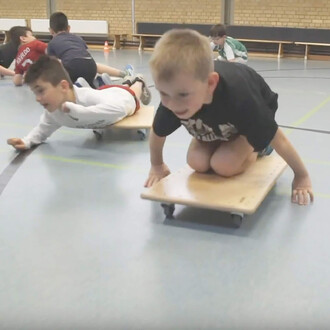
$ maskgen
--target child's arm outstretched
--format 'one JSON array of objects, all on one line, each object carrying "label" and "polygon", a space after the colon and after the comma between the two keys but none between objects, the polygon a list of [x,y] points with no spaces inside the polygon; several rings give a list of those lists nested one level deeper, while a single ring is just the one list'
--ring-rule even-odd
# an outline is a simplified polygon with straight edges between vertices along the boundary
[{"label": "child's arm outstretched", "polygon": [[280,128],[279,127],[271,143],[272,146],[280,156],[284,159],[294,172],[294,179],[292,185],[292,193],[291,198],[293,203],[296,203],[302,205],[306,205],[310,202],[308,201],[313,202],[314,198],[311,181],[308,173],[306,168],[297,152]]},{"label": "child's arm outstretched", "polygon": [[0,65],[0,74],[4,76],[14,76],[15,74],[15,72],[13,70],[6,68],[5,67]]},{"label": "child's arm outstretched", "polygon": [[9,138],[7,141],[8,144],[13,146],[17,150],[21,151],[29,149],[34,145],[40,144],[46,140],[51,134],[57,130],[60,126],[59,124],[51,120],[46,112],[41,117],[39,125],[32,129],[26,137],[22,138]]},{"label": "child's arm outstretched", "polygon": [[170,174],[170,171],[166,164],[163,161],[163,148],[166,138],[167,137],[160,137],[154,133],[153,129],[150,130],[149,142],[150,154],[151,168],[149,172],[149,176],[144,185],[146,187],[150,187],[164,177]]}]

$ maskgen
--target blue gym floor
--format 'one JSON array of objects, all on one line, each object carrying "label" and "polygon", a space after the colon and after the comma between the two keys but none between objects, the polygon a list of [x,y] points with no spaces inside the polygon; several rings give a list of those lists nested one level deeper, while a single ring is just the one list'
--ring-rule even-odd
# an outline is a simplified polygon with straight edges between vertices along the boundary
[{"label": "blue gym floor", "polygon": [[[330,62],[287,58],[282,59],[250,58],[249,65],[257,70],[279,96],[278,124],[326,132],[285,129],[310,171],[315,193],[315,204],[305,207],[291,204],[289,194],[293,176],[290,169],[286,170],[256,213],[247,217],[239,229],[234,229],[229,214],[208,210],[177,206],[174,220],[166,220],[160,204],[139,198],[149,170],[148,140],[141,141],[136,131],[110,129],[102,141],[96,141],[92,131],[62,128],[31,153],[12,161],[19,154],[5,143],[8,137],[23,137],[36,125],[43,110],[27,87],[14,87],[10,78],[0,80],[1,105],[0,116],[0,329],[126,329],[330,329],[330,323],[330,171]],[[151,53],[128,49],[112,51],[108,54],[95,50],[91,51],[96,60],[120,68],[129,63],[146,76],[149,85],[154,86],[147,66]],[[185,155],[191,136],[182,128],[168,138],[164,151],[165,160],[173,172],[185,165]],[[159,101],[157,91],[152,87],[153,104],[156,108]]]}]

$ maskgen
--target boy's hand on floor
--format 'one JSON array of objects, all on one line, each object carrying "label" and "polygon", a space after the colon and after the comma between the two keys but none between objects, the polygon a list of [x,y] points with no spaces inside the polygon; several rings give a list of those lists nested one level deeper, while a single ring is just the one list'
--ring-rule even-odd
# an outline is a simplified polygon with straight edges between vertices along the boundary
[{"label": "boy's hand on floor", "polygon": [[310,176],[299,177],[295,176],[292,185],[292,194],[291,199],[293,203],[296,203],[300,205],[307,205],[314,200],[314,197],[312,189],[311,181],[309,177]]},{"label": "boy's hand on floor", "polygon": [[152,166],[149,173],[149,176],[144,185],[144,187],[150,187],[159,181],[163,178],[170,174],[170,171],[166,164],[161,164],[163,165]]},{"label": "boy's hand on floor", "polygon": [[7,140],[7,144],[11,145],[16,149],[22,151],[22,150],[26,150],[26,147],[22,139],[18,138],[11,138]]}]

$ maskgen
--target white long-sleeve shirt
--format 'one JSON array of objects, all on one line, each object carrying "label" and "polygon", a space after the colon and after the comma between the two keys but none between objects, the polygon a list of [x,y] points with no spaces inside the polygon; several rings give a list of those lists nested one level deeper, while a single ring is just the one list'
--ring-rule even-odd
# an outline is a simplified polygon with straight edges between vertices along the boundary
[{"label": "white long-sleeve shirt", "polygon": [[103,128],[119,121],[125,117],[134,114],[136,107],[136,103],[134,98],[127,90],[116,87],[112,87],[100,90],[96,90],[91,88],[79,88],[74,85],[74,92],[76,99],[76,103],[70,102],[65,102],[65,106],[71,111],[67,112],[58,109],[53,112],[45,111],[40,118],[39,124],[30,131],[29,134],[22,139],[27,149],[34,145],[39,144],[46,140],[52,133],[62,126],[77,128],[85,128],[90,129]]}]

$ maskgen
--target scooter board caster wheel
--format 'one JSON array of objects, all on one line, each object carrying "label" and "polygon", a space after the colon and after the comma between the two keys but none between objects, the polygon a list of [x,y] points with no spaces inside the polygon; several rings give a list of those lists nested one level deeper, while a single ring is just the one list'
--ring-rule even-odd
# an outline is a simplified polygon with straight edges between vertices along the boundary
[{"label": "scooter board caster wheel", "polygon": [[175,205],[173,204],[171,204],[161,203],[161,205],[164,211],[165,216],[168,218],[173,218],[173,214],[175,209]]},{"label": "scooter board caster wheel", "polygon": [[241,226],[243,219],[244,215],[241,213],[231,213],[231,218],[236,228],[239,228]]}]

